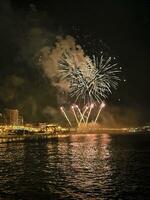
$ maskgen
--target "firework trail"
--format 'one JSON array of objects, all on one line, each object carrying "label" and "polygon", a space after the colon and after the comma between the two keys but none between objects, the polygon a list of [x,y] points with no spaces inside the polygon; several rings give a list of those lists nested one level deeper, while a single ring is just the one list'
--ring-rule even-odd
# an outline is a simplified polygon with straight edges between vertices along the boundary
[{"label": "firework trail", "polygon": [[79,116],[79,118],[82,118],[82,114],[81,110],[78,105],[75,105],[76,110],[77,109]]},{"label": "firework trail", "polygon": [[90,107],[86,121],[86,126],[88,123],[88,122],[91,112],[94,107],[94,106],[93,102],[90,106]]},{"label": "firework trail", "polygon": [[80,118],[79,125],[81,124],[82,120],[85,121],[84,119],[85,115],[85,114],[89,107],[87,106],[86,106],[82,114],[82,117]]},{"label": "firework trail", "polygon": [[98,112],[95,119],[95,123],[96,123],[102,110],[105,106],[105,103],[103,101],[101,104]]},{"label": "firework trail", "polygon": [[102,102],[103,99],[106,99],[109,94],[112,93],[112,89],[116,89],[118,85],[118,81],[120,80],[118,76],[120,69],[117,63],[115,63],[115,59],[111,57],[107,58],[105,58],[103,54],[99,58],[94,56],[91,60],[87,55],[83,59],[79,61],[77,57],[72,53],[70,53],[66,51],[61,58],[59,64],[60,75],[61,79],[66,80],[69,86],[69,93],[71,97],[75,99],[75,102],[80,101],[84,101],[84,104],[96,102]]},{"label": "firework trail", "polygon": [[77,124],[79,124],[79,121],[75,111],[74,106],[70,107],[72,108],[73,113],[76,120]]},{"label": "firework trail", "polygon": [[65,111],[63,107],[60,107],[61,110],[66,119],[70,126],[72,126],[72,125]]}]

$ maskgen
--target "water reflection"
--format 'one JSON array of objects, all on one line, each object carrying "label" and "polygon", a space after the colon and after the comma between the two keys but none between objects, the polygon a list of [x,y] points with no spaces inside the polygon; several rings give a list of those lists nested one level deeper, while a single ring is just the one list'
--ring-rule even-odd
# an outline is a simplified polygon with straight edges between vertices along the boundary
[{"label": "water reflection", "polygon": [[[94,134],[91,135],[73,135],[69,137],[64,141],[58,142],[57,145],[48,144],[49,161],[48,169],[54,169],[55,179],[56,180],[58,179],[57,185],[58,193],[61,189],[61,193],[65,196],[71,194],[75,195],[74,198],[81,198],[82,194],[90,197],[94,196],[100,192],[105,194],[108,184],[111,184],[111,178],[107,178],[110,176],[110,151],[108,147],[110,142],[111,142],[111,138],[106,134],[101,136]],[[53,152],[55,156],[51,156],[51,152]],[[50,175],[51,179],[52,177],[51,170]],[[51,183],[54,181],[52,179]]]},{"label": "water reflection", "polygon": [[[24,154],[23,148],[23,144],[15,145],[17,144],[11,143],[2,143],[4,144],[0,144],[0,183],[0,193],[3,194],[13,194],[16,192],[15,189],[17,185],[19,180],[18,177],[22,176],[24,172],[23,172],[22,168],[23,164],[23,160],[22,158]],[[15,188],[12,187],[16,184]]]},{"label": "water reflection", "polygon": [[131,136],[101,134],[82,134],[78,135],[69,135],[64,138],[56,138],[49,141],[16,143],[0,143],[0,199],[22,199],[26,200],[30,199],[35,200],[42,199],[82,199],[88,199],[92,200],[101,199],[141,199],[142,193],[148,196],[143,199],[149,199],[148,192],[150,188],[148,184],[150,181],[150,176],[148,176],[150,165],[149,161],[150,159],[150,147],[149,149],[150,136]]}]

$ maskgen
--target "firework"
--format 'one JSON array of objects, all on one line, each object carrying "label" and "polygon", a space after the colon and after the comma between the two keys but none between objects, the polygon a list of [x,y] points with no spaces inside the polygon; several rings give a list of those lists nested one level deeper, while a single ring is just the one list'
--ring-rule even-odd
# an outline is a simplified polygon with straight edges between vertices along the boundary
[{"label": "firework", "polygon": [[96,123],[102,110],[105,106],[105,104],[106,103],[102,102],[99,109],[95,119],[95,123]]},{"label": "firework", "polygon": [[63,114],[70,126],[72,126],[72,125],[65,111],[63,107],[60,107],[61,110]]},{"label": "firework", "polygon": [[75,107],[76,107],[79,114],[79,118],[81,119],[82,118],[85,123],[83,115],[81,111],[81,110],[78,105],[75,105]]},{"label": "firework", "polygon": [[87,110],[88,110],[88,108],[90,107],[86,106],[82,114],[82,115],[81,119],[80,117],[79,126],[83,120],[85,122],[84,118]]},{"label": "firework", "polygon": [[61,58],[59,63],[60,75],[61,79],[65,80],[69,87],[69,93],[71,97],[75,99],[75,102],[80,101],[84,101],[85,104],[89,103],[98,102],[102,102],[104,98],[105,100],[109,94],[112,93],[112,89],[116,89],[118,85],[119,78],[118,75],[120,71],[120,68],[116,62],[115,64],[115,59],[111,57],[107,58],[103,55],[100,56],[100,58],[93,56],[92,60],[87,56],[84,57],[84,59],[80,60],[73,54],[72,54],[68,52],[64,52],[63,56]]},{"label": "firework", "polygon": [[86,121],[86,125],[87,125],[91,112],[94,107],[94,106],[93,102],[90,106],[90,107]]},{"label": "firework", "polygon": [[77,124],[79,124],[79,121],[77,115],[75,111],[74,106],[70,107],[72,108],[73,113],[76,120]]}]

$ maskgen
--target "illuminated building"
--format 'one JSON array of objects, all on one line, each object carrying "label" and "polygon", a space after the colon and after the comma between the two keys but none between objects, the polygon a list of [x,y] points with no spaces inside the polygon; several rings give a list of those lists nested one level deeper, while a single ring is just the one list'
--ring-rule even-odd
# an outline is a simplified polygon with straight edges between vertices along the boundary
[{"label": "illuminated building", "polygon": [[16,109],[5,109],[4,116],[5,123],[11,125],[18,125],[19,121],[19,111]]}]

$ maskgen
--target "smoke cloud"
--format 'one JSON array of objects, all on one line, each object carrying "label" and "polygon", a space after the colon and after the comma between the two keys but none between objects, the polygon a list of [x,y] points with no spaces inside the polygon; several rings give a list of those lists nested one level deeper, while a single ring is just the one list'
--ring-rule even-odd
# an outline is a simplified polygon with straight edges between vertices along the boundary
[{"label": "smoke cloud", "polygon": [[58,108],[56,91],[52,84],[50,79],[44,74],[42,69],[37,65],[36,60],[38,53],[43,49],[48,47],[52,48],[56,40],[56,35],[62,34],[59,30],[53,26],[53,20],[49,18],[45,12],[42,12],[36,9],[35,5],[30,5],[27,12],[23,12],[14,7],[9,0],[0,2],[0,30],[1,28],[0,37],[0,47],[1,55],[0,64],[1,68],[0,79],[0,109],[2,113],[3,108],[14,108],[19,109],[20,113],[24,116],[24,121],[32,122],[45,121],[49,121],[53,119],[54,112],[51,112],[49,116],[44,111],[49,105],[51,109],[52,108]]},{"label": "smoke cloud", "polygon": [[62,57],[64,54],[66,52],[75,59],[76,63],[78,63],[79,66],[80,64],[80,63],[84,61],[85,57],[84,51],[83,50],[81,46],[76,43],[75,38],[72,38],[74,37],[68,35],[68,36],[65,37],[59,36],[56,37],[56,41],[53,47],[54,48],[47,47],[43,47],[40,51],[39,56],[38,54],[39,60],[38,58],[39,63],[42,67],[44,71],[46,76],[51,79],[52,83],[58,90],[67,91],[68,91],[69,87],[66,81],[59,78],[59,62]]},{"label": "smoke cloud", "polygon": [[118,106],[108,106],[108,108],[105,108],[102,112],[101,119],[100,117],[100,122],[103,127],[112,127],[116,128],[125,127],[137,126],[140,125],[141,119],[141,109],[139,110],[138,108]]}]

